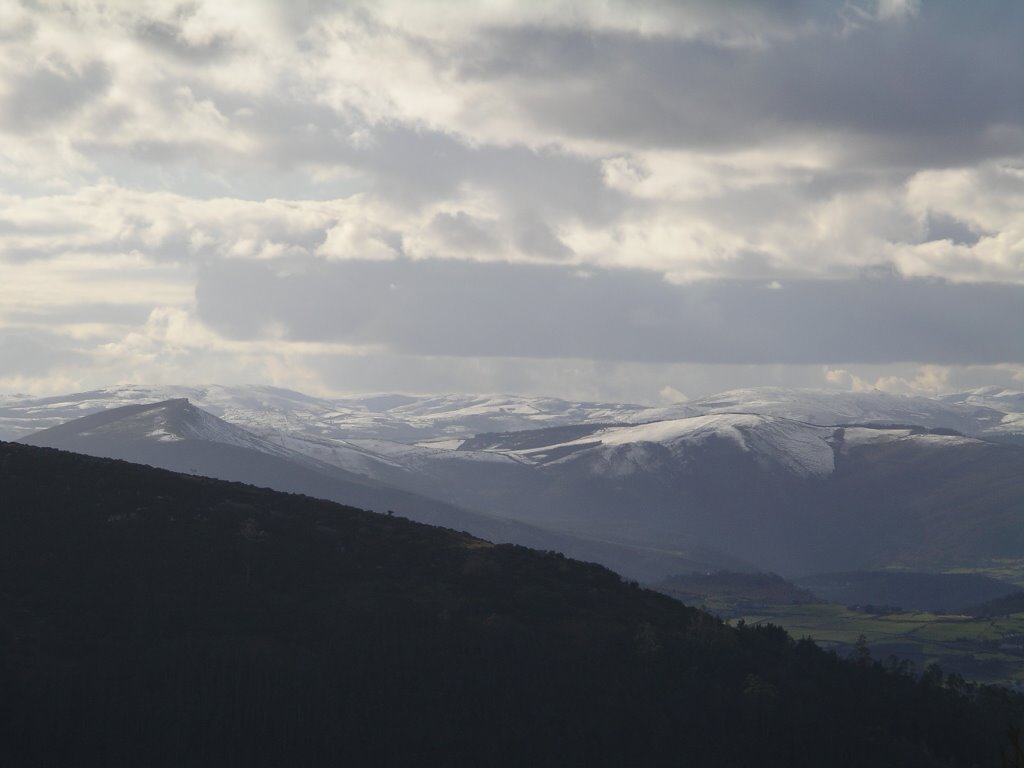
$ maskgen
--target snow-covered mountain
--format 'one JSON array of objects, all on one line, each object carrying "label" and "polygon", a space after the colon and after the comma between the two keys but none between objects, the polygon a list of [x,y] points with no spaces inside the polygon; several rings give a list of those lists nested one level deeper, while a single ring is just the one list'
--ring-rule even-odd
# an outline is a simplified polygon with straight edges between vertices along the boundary
[{"label": "snow-covered mountain", "polygon": [[[605,427],[568,441],[502,453],[540,464],[564,463],[580,459],[581,455],[592,454],[591,471],[619,476],[644,470],[649,447],[657,446],[668,449],[673,458],[683,463],[690,461],[692,452],[712,440],[730,441],[743,451],[748,452],[763,466],[800,476],[827,476],[834,468],[833,449],[829,441],[835,430],[831,428],[802,423],[786,419],[747,414],[726,413],[667,420],[629,426]],[[500,443],[491,449],[500,451]]]},{"label": "snow-covered mountain", "polygon": [[9,396],[0,398],[0,439],[16,439],[32,432],[105,409],[182,398],[227,421],[258,433],[287,433],[319,438],[348,438],[389,440],[397,442],[437,441],[452,446],[480,432],[505,431],[590,422],[624,422],[644,407],[635,405],[574,402],[552,398],[499,395],[458,395],[415,397],[400,395],[378,395],[325,399],[267,386],[164,386],[126,385],[56,397],[36,398]]},{"label": "snow-covered mountain", "polygon": [[195,406],[238,426],[261,431],[305,431],[337,409],[333,402],[271,387],[173,386],[123,385],[85,392],[44,398],[25,398],[9,396],[0,400],[0,439],[17,439],[38,430],[58,425],[64,422],[104,410],[135,405],[150,404],[177,399],[187,399]]},{"label": "snow-covered mountain", "polygon": [[742,413],[773,416],[824,426],[855,424],[913,425],[948,428],[991,439],[1024,440],[1024,393],[990,389],[932,398],[884,393],[768,388],[736,390],[676,405],[656,408],[633,404],[571,401],[555,398],[506,395],[457,395],[431,396],[383,395],[322,399],[283,389],[263,386],[154,386],[130,385],[48,398],[0,397],[0,439],[14,439],[107,408],[183,398],[224,420],[263,435],[284,434],[314,439],[375,440],[453,448],[477,434],[580,425],[640,424],[703,415]]},{"label": "snow-covered mountain", "polygon": [[[1014,526],[1024,523],[1024,450],[959,434],[947,428],[901,427],[825,427],[778,417],[747,414],[715,414],[629,426],[560,428],[479,436],[463,446],[518,458],[534,467],[534,482],[518,482],[514,493],[502,496],[503,513],[531,523],[542,520],[566,530],[639,541],[672,541],[675,536],[689,536],[769,569],[788,574],[835,568],[840,562],[848,569],[898,565],[931,568],[972,561],[980,552],[1012,551],[1024,559],[1024,539]],[[474,487],[467,474],[462,489]]]},{"label": "snow-covered mountain", "polygon": [[[62,440],[69,443],[78,440],[94,445],[107,444],[114,448],[129,443],[183,443],[189,441],[216,443],[273,455],[286,455],[286,451],[253,433],[229,423],[193,406],[184,398],[175,398],[163,402],[132,405],[98,412],[48,429],[45,436],[48,441]],[[23,441],[30,444],[34,442],[31,435]]]},{"label": "snow-covered mountain", "polygon": [[971,402],[961,395],[943,399],[878,392],[844,392],[825,390],[791,389],[765,387],[728,391],[687,404],[703,413],[750,413],[787,418],[819,425],[870,424],[915,425],[930,428],[950,428],[969,434],[981,434],[1000,423],[1006,413],[990,404]]},{"label": "snow-covered mountain", "polygon": [[1001,421],[983,429],[982,434],[990,439],[997,439],[1024,444],[1024,391],[995,387],[986,387],[955,395],[944,396],[941,400],[955,405],[970,406],[989,409],[1002,415]]}]

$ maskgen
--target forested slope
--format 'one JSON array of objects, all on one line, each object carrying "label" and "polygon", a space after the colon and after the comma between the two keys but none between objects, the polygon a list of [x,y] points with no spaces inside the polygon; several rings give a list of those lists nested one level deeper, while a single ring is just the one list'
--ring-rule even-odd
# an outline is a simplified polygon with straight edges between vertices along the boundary
[{"label": "forested slope", "polygon": [[303,497],[32,447],[0,443],[0,760],[11,765],[100,766],[423,765],[994,766],[1008,726],[1022,721],[1020,701],[999,689],[969,689],[932,671],[919,680],[865,661],[848,663],[774,629],[730,628],[704,613],[627,583],[603,568],[513,546],[494,546],[461,534]]}]

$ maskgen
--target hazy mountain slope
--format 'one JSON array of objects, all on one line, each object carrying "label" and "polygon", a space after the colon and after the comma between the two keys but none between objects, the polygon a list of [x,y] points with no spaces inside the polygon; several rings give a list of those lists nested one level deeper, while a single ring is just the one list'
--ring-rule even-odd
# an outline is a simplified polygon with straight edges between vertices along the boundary
[{"label": "hazy mountain slope", "polygon": [[[626,541],[671,541],[677,538],[696,538],[766,568],[791,572],[794,553],[801,552],[798,524],[786,510],[795,491],[827,471],[832,461],[832,449],[825,440],[831,431],[758,417],[696,417],[691,424],[668,422],[637,428],[615,428],[562,444],[528,449],[522,453],[538,462],[538,475],[544,480],[536,499],[524,493],[509,501],[518,505],[515,514],[524,521],[540,521],[572,531],[586,530]],[[791,427],[801,436],[790,447],[765,441],[766,432],[784,432]],[[795,456],[785,448],[797,447]],[[808,477],[806,467],[815,469]]]},{"label": "hazy mountain slope", "polygon": [[602,568],[513,547],[491,546],[469,537],[311,499],[23,445],[0,444],[0,761],[10,765],[197,766],[260,765],[704,765],[821,766],[874,766],[934,768],[996,764],[1004,728],[1024,715],[1019,701],[992,689],[967,689],[932,675],[919,682],[874,666],[841,662],[807,641],[795,643],[775,628],[733,629],[665,597],[630,586]]},{"label": "hazy mountain slope", "polygon": [[849,570],[897,565],[929,569],[976,565],[992,557],[1024,558],[1024,453],[1020,448],[919,428],[894,429],[823,427],[773,417],[721,414],[628,427],[593,428],[581,435],[561,429],[478,437],[468,445],[502,451],[535,463],[540,480],[507,500],[502,510],[519,519],[631,541],[671,541],[680,535],[694,538],[765,568],[789,575],[841,568]]},{"label": "hazy mountain slope", "polygon": [[822,522],[835,525],[858,548],[874,547],[873,566],[898,565],[928,570],[940,567],[973,567],[980,558],[1024,558],[1024,448],[942,435],[912,434],[889,439],[843,446],[832,481],[813,492],[807,503],[823,509]]},{"label": "hazy mountain slope", "polygon": [[[153,404],[127,406],[104,411],[29,435],[20,442],[105,457],[118,458],[171,470],[248,483],[374,509],[379,512],[390,510],[418,521],[469,532],[492,541],[506,542],[559,551],[577,558],[599,562],[632,578],[647,580],[682,570],[726,567],[739,568],[751,567],[740,559],[715,552],[698,541],[678,538],[669,544],[658,542],[618,542],[580,532],[580,536],[468,510],[446,501],[412,492],[409,488],[429,491],[445,478],[427,474],[422,481],[415,481],[419,474],[397,464],[371,477],[334,466],[289,448],[290,441],[273,442],[217,418],[191,405],[187,400],[179,399]],[[466,496],[479,503],[475,509],[486,509],[507,486],[488,486],[490,477],[475,473],[484,491]],[[493,456],[483,465],[512,461]],[[441,498],[458,500],[461,494],[444,494]]]}]

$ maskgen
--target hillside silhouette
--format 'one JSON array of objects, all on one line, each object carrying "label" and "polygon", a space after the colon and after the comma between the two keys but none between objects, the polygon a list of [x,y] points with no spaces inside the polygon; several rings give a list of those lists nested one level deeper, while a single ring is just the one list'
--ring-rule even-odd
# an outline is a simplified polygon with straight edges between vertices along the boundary
[{"label": "hillside silhouette", "polygon": [[1003,689],[972,687],[931,667],[918,677],[870,660],[869,649],[847,662],[772,627],[729,627],[705,613],[624,581],[604,568],[510,545],[495,546],[458,532],[300,496],[40,448],[0,443],[0,762],[9,765],[100,766],[413,765],[974,766],[996,765],[1007,727],[1022,723],[1022,701]]}]

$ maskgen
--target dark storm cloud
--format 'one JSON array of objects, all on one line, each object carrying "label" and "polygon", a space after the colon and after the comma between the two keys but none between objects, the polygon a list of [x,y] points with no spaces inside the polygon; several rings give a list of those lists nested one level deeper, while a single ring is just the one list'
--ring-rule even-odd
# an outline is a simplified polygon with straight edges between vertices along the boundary
[{"label": "dark storm cloud", "polygon": [[540,128],[649,146],[688,147],[732,147],[822,132],[859,137],[847,150],[889,160],[941,165],[1018,151],[1024,146],[1020,133],[1005,126],[1019,127],[1024,119],[1024,47],[1020,43],[1024,5],[1008,1],[974,4],[938,0],[924,3],[916,17],[882,22],[854,16],[860,27],[850,26],[849,3],[830,3],[832,22],[809,33],[747,49],[723,46],[707,40],[684,40],[627,33],[551,27],[512,27],[492,30],[463,64],[463,76],[506,84]]},{"label": "dark storm cloud", "polygon": [[[158,50],[184,61],[199,64],[207,63],[231,54],[236,49],[236,43],[231,37],[224,35],[215,35],[201,42],[189,41],[178,24],[172,22],[146,19],[136,26],[136,35],[141,42]],[[185,21],[188,16],[188,10],[181,10],[176,21]]]},{"label": "dark storm cloud", "polygon": [[[507,210],[523,216],[535,225],[533,234],[524,232],[524,237],[544,238],[535,224],[568,217],[591,223],[606,223],[624,214],[631,204],[622,193],[605,186],[600,158],[582,156],[553,145],[536,148],[518,144],[471,143],[454,133],[393,121],[373,123],[355,109],[340,110],[274,93],[260,97],[219,91],[197,80],[186,82],[197,99],[208,100],[223,114],[230,115],[233,128],[256,139],[260,147],[259,163],[289,174],[297,168],[316,169],[339,167],[358,175],[360,190],[372,192],[405,207],[416,207],[459,196],[468,184],[495,194]],[[192,142],[144,139],[126,144],[106,145],[101,138],[80,144],[83,150],[114,156],[127,153],[133,161],[159,166],[195,160],[229,171],[234,179],[251,172],[252,158],[218,145],[203,146]]]},{"label": "dark storm cloud", "polygon": [[[463,184],[476,184],[495,191],[507,204],[540,216],[575,216],[587,221],[601,221],[620,213],[625,202],[622,196],[604,185],[600,161],[575,155],[554,148],[534,149],[523,146],[470,145],[449,133],[400,125],[368,127],[356,118],[321,112],[318,132],[294,130],[297,124],[275,136],[269,152],[285,166],[296,162],[340,164],[365,173],[373,189],[389,198],[410,205],[421,205],[457,195]],[[340,129],[354,133],[367,128],[373,139],[365,144],[338,135]]]},{"label": "dark storm cloud", "polygon": [[382,344],[399,353],[483,357],[520,356],[651,362],[735,363],[875,363],[900,362],[983,364],[1024,361],[1024,337],[1019,333],[1024,287],[989,284],[956,284],[886,276],[843,281],[791,281],[778,288],[750,280],[708,281],[681,286],[669,284],[650,273],[637,270],[597,270],[581,275],[564,268],[502,264],[399,260],[391,262],[305,262],[299,270],[295,264],[224,262],[201,269],[197,291],[200,317],[215,330],[232,338],[253,339],[271,333],[295,340]]},{"label": "dark storm cloud", "polygon": [[955,244],[973,246],[981,239],[982,234],[974,230],[966,224],[951,216],[934,213],[929,213],[926,220],[926,241],[949,240]]},{"label": "dark storm cloud", "polygon": [[106,90],[110,82],[110,74],[104,63],[94,62],[78,72],[72,71],[63,72],[48,68],[40,68],[26,74],[8,79],[8,92],[0,104],[0,127],[16,132],[34,130],[71,115],[82,106]]},{"label": "dark storm cloud", "polygon": [[553,259],[566,258],[573,255],[573,250],[560,241],[549,225],[536,217],[527,217],[520,221],[516,229],[515,242],[520,251],[530,255]]},{"label": "dark storm cloud", "polygon": [[446,244],[467,252],[496,252],[500,245],[494,222],[483,221],[463,211],[459,211],[453,214],[443,212],[435,215],[431,221],[430,228]]}]

